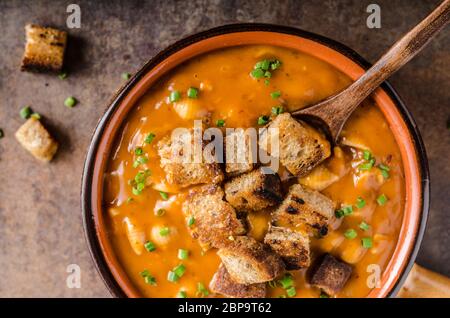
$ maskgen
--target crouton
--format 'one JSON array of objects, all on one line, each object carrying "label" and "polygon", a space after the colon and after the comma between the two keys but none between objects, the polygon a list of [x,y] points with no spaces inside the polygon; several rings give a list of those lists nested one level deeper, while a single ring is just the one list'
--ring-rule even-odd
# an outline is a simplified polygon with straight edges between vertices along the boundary
[{"label": "crouton", "polygon": [[36,158],[42,161],[47,162],[51,161],[56,152],[58,148],[58,144],[51,136],[39,120],[34,118],[30,118],[19,128],[15,135],[20,144]]},{"label": "crouton", "polygon": [[248,236],[239,236],[217,252],[228,272],[233,280],[238,283],[247,285],[270,281],[274,279],[284,272],[284,264],[279,256],[272,251],[267,245],[263,244]]},{"label": "crouton", "polygon": [[271,247],[271,249],[279,255],[284,261],[287,270],[293,270],[308,267],[310,266],[310,257],[309,236],[305,233],[282,227],[277,227],[271,226],[265,237],[264,242]]},{"label": "crouton", "polygon": [[[256,148],[253,152],[252,146],[253,144],[251,135],[242,129],[239,129],[230,134],[225,137],[225,155],[226,153],[225,162],[225,170],[228,176],[235,176],[253,170],[254,166],[256,162]],[[256,135],[255,138],[256,141]]]},{"label": "crouton", "polygon": [[319,288],[325,292],[329,295],[334,295],[338,293],[344,286],[351,275],[352,271],[352,267],[345,263],[340,261],[331,255],[326,253],[322,260],[314,272],[311,279],[311,284]]},{"label": "crouton", "polygon": [[[200,150],[201,159],[195,161],[195,155],[194,134],[192,129],[188,133],[184,133],[174,138],[167,136],[162,139],[158,142],[158,153],[161,159],[160,164],[166,174],[166,178],[169,184],[175,185],[181,187],[186,187],[192,185],[211,183],[216,184],[221,182],[224,177],[223,173],[217,161],[205,162]],[[192,151],[188,154],[184,153],[184,146],[191,146]]]},{"label": "crouton", "polygon": [[[289,172],[296,176],[302,176],[307,174],[317,165],[330,156],[331,152],[330,145],[326,138],[305,123],[297,120],[287,113],[279,114],[269,125],[268,128],[260,137],[259,144],[262,149],[273,156],[278,156],[282,165],[287,168]],[[272,143],[273,138],[278,138],[279,142],[278,155],[274,151]],[[271,132],[270,129],[278,129],[275,132]]]},{"label": "crouton", "polygon": [[326,235],[328,231],[328,224],[334,213],[334,204],[332,200],[318,192],[313,190],[311,190],[298,184],[295,184],[290,187],[288,195],[279,207],[273,212],[273,223],[278,226],[299,227],[303,225],[319,230],[321,235]]},{"label": "crouton", "polygon": [[31,24],[25,26],[26,36],[26,43],[24,55],[22,60],[21,71],[52,71],[57,72],[62,70],[64,58],[64,54],[67,42],[67,33],[56,29],[43,27]]},{"label": "crouton", "polygon": [[241,220],[239,220],[233,207],[223,199],[224,194],[222,189],[218,186],[212,185],[206,185],[195,188],[190,191],[186,200],[183,204],[183,210],[189,221],[192,217],[193,224],[188,227],[192,236],[198,240],[204,249],[211,247],[220,247],[228,243],[233,236],[245,235],[246,230]]},{"label": "crouton", "polygon": [[261,168],[234,178],[225,184],[224,188],[226,196],[226,200],[234,207],[239,210],[250,210],[257,211],[277,204],[282,201],[281,182],[279,176],[275,172],[264,174],[263,169]]},{"label": "crouton", "polygon": [[264,298],[266,295],[266,284],[262,283],[247,285],[237,283],[233,281],[231,277],[222,263],[210,282],[210,289],[215,293],[223,295],[227,297],[240,298]]}]

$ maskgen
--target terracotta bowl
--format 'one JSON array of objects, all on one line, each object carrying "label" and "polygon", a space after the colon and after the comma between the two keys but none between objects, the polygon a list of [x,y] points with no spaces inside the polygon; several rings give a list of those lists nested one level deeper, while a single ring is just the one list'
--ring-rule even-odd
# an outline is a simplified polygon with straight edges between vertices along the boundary
[{"label": "terracotta bowl", "polygon": [[[190,36],[172,45],[158,54],[143,66],[114,97],[96,127],[87,155],[84,167],[81,198],[84,227],[90,251],[99,272],[112,295],[120,297],[139,297],[140,293],[130,281],[116,258],[108,237],[102,205],[103,176],[113,142],[121,125],[140,97],[162,76],[181,63],[199,55],[217,49],[240,45],[255,44],[263,44],[283,47],[305,52],[327,62],[347,75],[355,81],[370,65],[355,52],[341,44],[321,36],[297,29],[288,27],[262,24],[239,24],[219,27]],[[398,95],[388,83],[384,83],[373,95],[378,106],[384,114],[396,139],[402,155],[406,185],[406,201],[403,222],[398,242],[392,257],[382,276],[381,288],[373,290],[367,297],[394,297],[402,285],[413,264],[421,242],[426,224],[429,206],[429,175],[426,154],[418,129],[410,113]]]}]

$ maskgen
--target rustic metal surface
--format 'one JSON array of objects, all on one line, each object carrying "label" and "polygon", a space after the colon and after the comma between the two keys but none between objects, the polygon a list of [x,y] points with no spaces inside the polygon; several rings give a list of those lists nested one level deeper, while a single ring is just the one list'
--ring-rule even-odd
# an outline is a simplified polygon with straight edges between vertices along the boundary
[{"label": "rustic metal surface", "polygon": [[[374,1],[219,1],[194,0],[190,1],[76,1],[82,8],[82,28],[70,30],[68,61],[69,77],[64,81],[53,75],[21,73],[19,67],[24,44],[24,25],[29,22],[55,26],[65,29],[67,1],[34,0],[30,1],[7,1],[0,1],[0,126],[6,135],[0,142],[0,296],[104,297],[109,295],[94,268],[85,243],[81,221],[79,195],[81,171],[86,150],[94,127],[113,93],[122,85],[121,72],[134,72],[151,56],[172,42],[186,35],[215,26],[236,22],[262,22],[290,25],[321,34],[339,41],[353,48],[370,61],[375,61],[395,40],[429,13],[440,1],[415,1],[413,6],[409,0],[376,0],[381,7],[382,29],[367,29],[366,24],[366,6]],[[450,38],[448,29],[441,34],[417,57],[390,79],[411,110],[419,126],[427,148],[430,163],[432,182],[432,203],[429,224],[417,262],[431,269],[450,276],[450,164],[450,133],[445,124],[450,113],[450,72]],[[39,163],[19,146],[12,135],[23,122],[18,113],[23,105],[29,105],[44,116],[46,123],[61,145],[55,160],[47,165]],[[66,267],[73,262],[81,267],[81,289],[69,289],[66,285]],[[74,109],[64,107],[64,98],[74,95],[80,102]]]}]

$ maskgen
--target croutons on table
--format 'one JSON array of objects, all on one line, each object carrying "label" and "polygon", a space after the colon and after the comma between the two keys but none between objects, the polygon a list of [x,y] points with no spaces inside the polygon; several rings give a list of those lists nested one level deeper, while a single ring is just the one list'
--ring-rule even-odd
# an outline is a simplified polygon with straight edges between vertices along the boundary
[{"label": "croutons on table", "polygon": [[246,285],[266,282],[274,279],[284,272],[285,268],[281,258],[270,249],[267,245],[263,244],[248,236],[239,236],[217,252],[231,277],[235,282]]},{"label": "croutons on table", "polygon": [[44,162],[48,162],[52,159],[56,152],[58,148],[58,144],[51,136],[39,120],[34,118],[30,118],[19,128],[15,135],[20,144],[36,158]]},{"label": "croutons on table", "polygon": [[64,54],[67,42],[67,33],[53,28],[43,27],[31,24],[25,26],[26,36],[26,43],[24,55],[22,61],[21,70],[50,71],[58,72],[63,68]]},{"label": "croutons on table", "polygon": [[299,231],[295,231],[288,228],[271,226],[264,239],[264,243],[270,246],[272,250],[278,254],[284,261],[287,270],[293,270],[308,267],[310,266],[310,245],[309,236],[305,233]]},{"label": "croutons on table", "polygon": [[[303,122],[295,120],[289,113],[284,113],[279,115],[269,124],[268,129],[261,136],[259,142],[260,147],[271,155],[279,158],[281,164],[291,173],[296,176],[302,176],[306,174],[321,162],[330,156],[331,152],[329,143],[324,136]],[[278,138],[279,150],[278,156],[274,151],[272,142],[273,138]],[[275,129],[274,133],[270,133],[270,129]]]},{"label": "croutons on table", "polygon": [[[235,131],[229,134],[225,138],[225,170],[227,175],[234,176],[253,170],[254,166],[256,162],[256,149],[252,149],[253,144],[251,134],[247,132],[243,129],[236,129]],[[254,139],[256,143],[256,136],[254,136]]]},{"label": "croutons on table", "polygon": [[204,249],[211,247],[220,247],[226,245],[234,236],[243,235],[247,232],[242,222],[238,218],[234,209],[229,203],[223,200],[224,193],[220,187],[215,185],[206,185],[195,188],[190,191],[186,200],[183,204],[183,210],[188,220],[192,218],[193,222],[189,227],[190,232],[194,238],[198,239]]},{"label": "croutons on table", "polygon": [[[204,184],[211,183],[215,184],[219,183],[223,180],[224,176],[220,166],[217,162],[206,162],[203,157],[195,159],[194,137],[193,129],[188,132],[173,138],[166,136],[158,142],[158,153],[161,159],[160,164],[166,174],[166,179],[170,184],[185,187],[192,185]],[[187,155],[185,146],[191,146],[192,151]]]},{"label": "croutons on table", "polygon": [[210,289],[215,293],[223,295],[227,297],[240,298],[264,298],[266,295],[266,283],[261,283],[246,285],[235,282],[231,277],[222,263],[210,282]]},{"label": "croutons on table", "polygon": [[334,295],[338,293],[344,286],[351,275],[352,271],[352,267],[329,254],[325,254],[322,260],[314,272],[311,279],[311,284],[321,289],[329,295]]},{"label": "croutons on table", "polygon": [[226,196],[226,200],[234,207],[239,210],[250,210],[257,211],[277,204],[282,201],[281,181],[277,173],[273,172],[265,174],[262,168],[260,168],[253,171],[234,178],[225,184],[224,188]]},{"label": "croutons on table", "polygon": [[333,201],[324,195],[317,191],[309,189],[298,184],[294,184],[290,188],[287,196],[282,203],[273,213],[273,223],[278,226],[299,227],[306,225],[315,229],[319,230],[320,234],[326,235],[328,231],[328,224],[334,213],[334,205]]}]

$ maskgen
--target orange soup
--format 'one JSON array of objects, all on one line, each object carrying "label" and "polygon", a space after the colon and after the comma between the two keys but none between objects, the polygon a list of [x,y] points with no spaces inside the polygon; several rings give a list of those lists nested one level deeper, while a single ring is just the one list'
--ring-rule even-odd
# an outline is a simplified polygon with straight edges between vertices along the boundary
[{"label": "orange soup", "polygon": [[[189,231],[190,221],[184,213],[182,207],[192,187],[180,187],[170,183],[160,164],[158,142],[179,127],[193,127],[193,120],[208,118],[205,124],[223,129],[234,127],[259,127],[273,120],[275,114],[296,110],[319,101],[347,87],[351,82],[349,78],[325,62],[304,53],[271,46],[242,46],[208,53],[181,65],[157,82],[134,107],[119,132],[108,163],[104,189],[104,211],[108,224],[108,233],[118,259],[130,279],[144,297],[186,297],[223,296],[210,290],[210,283],[221,262],[216,248],[204,249]],[[311,264],[326,252],[352,267],[352,272],[344,287],[333,295],[327,295],[310,281],[312,266],[289,271],[291,280],[289,293],[278,277],[266,283],[266,297],[365,297],[375,285],[370,283],[377,268],[383,272],[395,248],[402,221],[405,198],[405,185],[400,153],[386,120],[372,101],[368,100],[354,112],[342,131],[340,141],[332,150],[331,156],[317,166],[309,173],[295,179],[282,166],[278,172],[283,182],[294,179],[303,186],[321,193],[333,201],[335,214],[328,222],[328,233],[310,235],[310,252]],[[271,219],[270,210],[258,211],[245,211],[248,228],[247,234],[262,243]],[[226,174],[221,186],[233,177]],[[277,61],[267,68],[263,61]]]}]

